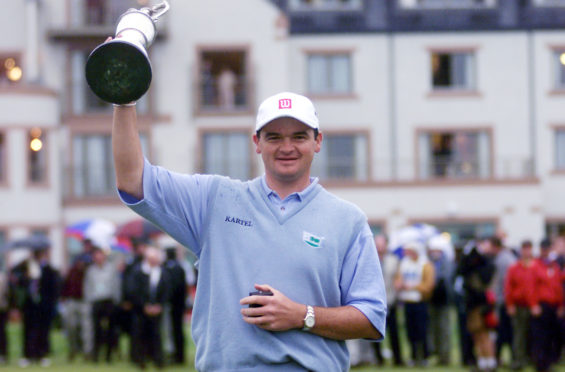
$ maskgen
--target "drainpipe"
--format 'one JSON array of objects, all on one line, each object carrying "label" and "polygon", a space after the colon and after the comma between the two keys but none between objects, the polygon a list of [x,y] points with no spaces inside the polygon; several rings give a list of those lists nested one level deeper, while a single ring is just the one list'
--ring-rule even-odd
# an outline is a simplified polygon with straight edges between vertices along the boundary
[{"label": "drainpipe", "polygon": [[529,59],[528,68],[528,81],[529,115],[530,143],[529,143],[531,155],[530,162],[531,160],[530,172],[529,176],[536,177],[537,175],[537,148],[536,113],[536,92],[535,69],[535,49],[533,30],[528,30],[528,55]]},{"label": "drainpipe", "polygon": [[389,77],[388,81],[389,85],[389,119],[390,141],[390,176],[392,181],[397,180],[398,174],[397,137],[396,93],[395,47],[394,32],[390,32],[388,35],[388,50],[389,60],[388,73]]}]

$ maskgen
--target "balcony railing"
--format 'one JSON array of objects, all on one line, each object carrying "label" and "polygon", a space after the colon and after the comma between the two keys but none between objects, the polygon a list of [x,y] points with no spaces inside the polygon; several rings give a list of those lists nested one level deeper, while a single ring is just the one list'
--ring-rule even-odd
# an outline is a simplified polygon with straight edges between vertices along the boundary
[{"label": "balcony railing", "polygon": [[198,109],[199,113],[213,113],[246,111],[250,111],[251,94],[250,83],[248,77],[241,75],[237,75],[231,84],[223,84],[220,77],[209,77],[201,78],[196,88],[196,95],[198,98]]},{"label": "balcony railing", "polygon": [[116,197],[116,185],[114,171],[113,167],[108,165],[102,165],[98,167],[94,166],[84,167],[68,167],[63,169],[63,198],[66,200],[85,200],[108,199]]}]

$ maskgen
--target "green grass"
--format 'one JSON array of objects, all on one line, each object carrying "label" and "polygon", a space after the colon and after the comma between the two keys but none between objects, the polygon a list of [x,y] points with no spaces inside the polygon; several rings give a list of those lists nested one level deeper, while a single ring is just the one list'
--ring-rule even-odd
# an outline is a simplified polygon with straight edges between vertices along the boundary
[{"label": "green grass", "polygon": [[[44,371],[77,372],[98,372],[102,371],[107,372],[138,371],[140,370],[127,361],[115,361],[110,366],[104,362],[96,364],[84,361],[79,357],[73,362],[68,362],[67,357],[67,342],[62,332],[58,329],[51,331],[51,346],[52,350],[51,355],[52,364],[49,368],[44,368],[37,365],[33,365],[25,369],[20,369],[17,364],[21,354],[21,325],[18,323],[11,323],[8,328],[9,346],[9,364],[6,366],[0,366],[0,371],[18,371],[18,370],[35,372]],[[179,371],[187,372],[194,371],[194,355],[195,349],[190,337],[187,337],[187,362],[182,366],[167,366],[165,369],[172,372]],[[396,368],[385,366],[370,366],[368,367],[356,368],[351,371],[358,372],[412,372],[425,369],[417,368]],[[435,367],[432,362],[426,371],[457,372],[469,371],[469,368],[454,365],[449,367]],[[127,342],[123,337],[120,341],[122,353],[125,355]],[[554,372],[565,372],[565,366],[563,364],[554,369]],[[522,371],[525,372],[533,372],[535,369],[529,368]],[[408,346],[404,342],[404,352],[408,352]],[[156,370],[151,364],[147,371]],[[453,360],[457,364],[458,360]]]}]

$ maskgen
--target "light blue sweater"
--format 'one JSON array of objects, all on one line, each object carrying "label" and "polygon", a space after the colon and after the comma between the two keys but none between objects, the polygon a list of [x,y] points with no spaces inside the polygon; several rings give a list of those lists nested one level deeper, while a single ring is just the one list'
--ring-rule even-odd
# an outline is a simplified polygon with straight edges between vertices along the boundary
[{"label": "light blue sweater", "polygon": [[[255,283],[271,285],[294,301],[315,306],[332,307],[351,305],[359,309],[383,335],[386,306],[383,281],[376,249],[364,249],[353,243],[361,233],[363,239],[371,239],[365,216],[357,207],[334,196],[317,184],[303,198],[300,207],[282,216],[269,201],[259,178],[249,182],[240,182],[217,176],[180,176],[146,162],[144,173],[144,199],[128,205],[135,211],[152,221],[195,252],[199,259],[198,288],[193,311],[192,332],[196,345],[196,369],[203,371],[247,371],[292,370],[341,371],[349,369],[349,356],[344,342],[332,340],[302,331],[270,332],[244,322],[240,310],[239,300],[252,291]],[[201,193],[204,187],[203,200],[196,201],[186,193]]]}]

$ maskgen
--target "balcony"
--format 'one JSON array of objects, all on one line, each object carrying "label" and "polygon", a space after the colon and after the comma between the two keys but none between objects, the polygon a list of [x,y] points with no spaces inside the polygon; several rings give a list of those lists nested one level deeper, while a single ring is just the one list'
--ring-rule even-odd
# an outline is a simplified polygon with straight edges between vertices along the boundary
[{"label": "balcony", "polygon": [[246,76],[235,75],[231,81],[225,84],[220,77],[211,77],[201,78],[195,87],[197,100],[197,115],[209,115],[241,113],[246,114],[251,111],[250,102],[251,84]]}]

